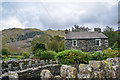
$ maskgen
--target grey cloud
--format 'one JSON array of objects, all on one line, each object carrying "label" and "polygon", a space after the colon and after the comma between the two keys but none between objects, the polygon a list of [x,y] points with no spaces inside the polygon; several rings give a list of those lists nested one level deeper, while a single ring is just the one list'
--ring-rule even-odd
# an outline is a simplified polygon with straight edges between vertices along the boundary
[{"label": "grey cloud", "polygon": [[[46,2],[48,3],[6,3],[7,5],[4,4],[3,9],[4,7],[3,15],[5,20],[6,19],[12,16],[17,17],[17,18],[21,23],[23,26],[28,27],[33,27],[41,29],[49,29],[47,28],[56,29],[64,29],[70,27],[71,27],[75,24],[85,25],[87,24],[92,25],[88,27],[95,26],[112,26],[116,26],[117,20],[118,15],[117,17],[118,10],[117,12],[118,6],[117,4],[112,6],[112,5],[105,3],[86,3],[50,3]],[[12,8],[13,6],[15,8]],[[83,13],[80,12],[84,11],[83,12]],[[12,4],[12,7],[11,6]]]}]

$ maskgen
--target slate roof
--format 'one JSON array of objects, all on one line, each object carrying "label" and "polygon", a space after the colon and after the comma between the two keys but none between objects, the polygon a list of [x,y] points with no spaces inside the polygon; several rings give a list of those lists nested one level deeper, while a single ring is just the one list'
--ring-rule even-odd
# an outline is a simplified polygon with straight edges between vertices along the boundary
[{"label": "slate roof", "polygon": [[99,39],[104,38],[109,38],[107,37],[102,33],[94,32],[68,32],[65,37],[65,39],[96,39],[101,38]]}]

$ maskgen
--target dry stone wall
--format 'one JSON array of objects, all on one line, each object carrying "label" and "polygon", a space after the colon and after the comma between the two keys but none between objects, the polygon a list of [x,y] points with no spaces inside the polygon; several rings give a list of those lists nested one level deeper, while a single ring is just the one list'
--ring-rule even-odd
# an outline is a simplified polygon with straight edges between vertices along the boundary
[{"label": "dry stone wall", "polygon": [[60,72],[59,73],[60,65],[56,63],[58,63],[58,61],[54,61],[50,60],[51,61],[45,60],[39,60],[27,59],[23,59],[25,60],[11,61],[2,61],[1,59],[0,68],[0,74],[1,72],[0,76],[0,80],[2,78],[3,80],[6,79],[8,80],[8,78],[11,79],[13,78],[11,77],[16,78],[18,77],[16,75],[15,77],[13,76],[17,74],[19,79],[20,80],[24,80],[26,78],[39,78],[40,74],[40,73],[43,69],[47,69],[51,71],[52,74],[59,74]]},{"label": "dry stone wall", "polygon": [[[77,68],[69,65],[62,65],[60,71],[60,75],[56,75],[61,79],[65,79],[64,78],[70,79],[72,78],[81,79],[101,79],[110,80],[108,79],[112,80],[117,79],[115,80],[120,80],[120,58],[108,58],[107,60],[101,61],[89,61],[89,64],[81,64],[79,65],[79,69],[77,72]],[[43,76],[41,76],[45,78],[47,77]],[[55,78],[56,78],[56,76],[52,77]],[[41,74],[43,74],[42,72]]]},{"label": "dry stone wall", "polygon": [[45,60],[40,60],[28,59],[24,59],[24,60],[10,61],[4,61],[1,63],[2,65],[1,64],[2,68],[1,70],[3,74],[9,71],[15,71],[22,70],[30,68],[34,67],[33,68],[35,67],[47,65],[52,64],[56,64],[59,62],[55,61],[49,60],[51,61]]},{"label": "dry stone wall", "polygon": [[[23,80],[27,79],[25,78],[30,79],[32,78],[37,79],[35,78],[43,80],[47,78],[48,80],[50,79],[54,79],[52,78],[57,79],[55,78],[63,80],[64,79],[72,79],[70,78],[75,79],[100,79],[104,80],[103,79],[107,80],[112,79],[112,80],[117,79],[115,80],[120,80],[120,57],[118,58],[109,58],[105,60],[101,61],[89,61],[89,64],[79,64],[79,66],[77,70],[77,66],[69,65],[61,65],[61,66],[58,64],[53,64],[53,60],[52,62],[51,60],[50,63],[51,64],[43,65],[38,66],[39,62],[34,62],[38,65],[34,65],[37,67],[29,67],[31,66],[31,62],[29,62],[29,65],[27,69],[23,68],[24,65],[22,64],[20,64],[21,68],[21,70],[15,71],[8,71],[8,72],[1,75],[0,78],[0,79],[5,80],[5,77],[8,80]],[[45,62],[44,60],[40,62]],[[46,61],[47,62],[49,62],[49,61]]]}]

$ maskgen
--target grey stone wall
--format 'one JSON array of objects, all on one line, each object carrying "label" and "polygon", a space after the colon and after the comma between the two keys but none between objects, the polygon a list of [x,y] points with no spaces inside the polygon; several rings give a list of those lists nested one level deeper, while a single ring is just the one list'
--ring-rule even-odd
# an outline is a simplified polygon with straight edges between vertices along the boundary
[{"label": "grey stone wall", "polygon": [[[48,65],[40,66],[33,68],[35,67],[24,69],[24,70],[10,71],[1,75],[0,78],[0,80],[2,79],[3,80],[25,80],[33,79],[37,80],[35,79],[39,80],[41,71],[45,69],[50,71],[54,76],[59,75],[60,75],[60,67],[62,67],[58,64],[50,64]],[[8,78],[10,79],[5,79]]]},{"label": "grey stone wall", "polygon": [[[34,68],[30,68],[23,70],[14,71],[10,71],[7,73],[1,75],[2,80],[27,80],[31,79],[40,80],[43,78],[45,79],[43,80],[56,80],[56,77],[57,78],[58,78],[57,80],[62,80],[74,79],[79,80],[77,79],[83,80],[84,78],[84,80],[88,79],[93,80],[99,79],[100,80],[120,80],[120,57],[115,57],[117,58],[109,58],[105,60],[101,61],[89,61],[89,64],[81,64],[80,63],[78,70],[76,66],[70,65],[64,65],[60,66],[59,64],[52,64],[41,66],[36,67]],[[55,79],[53,79],[51,78],[55,78]],[[7,79],[8,78],[10,79]],[[48,78],[50,79],[47,79]]]},{"label": "grey stone wall", "polygon": [[40,73],[43,72],[41,71],[45,69],[50,71],[54,76],[59,75],[60,75],[60,67],[62,67],[58,64],[52,64],[54,65],[48,64],[50,65],[41,66],[34,68],[30,68],[26,70],[19,71],[17,72],[19,76],[19,80],[22,80],[34,78],[40,78]]},{"label": "grey stone wall", "polygon": [[55,61],[49,60],[51,61],[45,60],[40,60],[28,59],[30,60],[26,59],[22,59],[24,60],[9,61],[4,61],[0,64],[2,64],[1,67],[2,65],[2,70],[0,72],[4,73],[3,74],[8,72],[9,71],[13,71],[24,70],[30,68],[35,68],[35,67],[47,65],[52,64],[56,64],[59,62]]},{"label": "grey stone wall", "polygon": [[88,51],[93,51],[102,50],[108,48],[108,40],[106,39],[101,39],[101,46],[97,46],[95,43],[95,39],[89,39],[83,40],[77,39],[77,46],[73,47],[72,44],[72,40],[65,40],[65,50],[75,49],[79,50]]},{"label": "grey stone wall", "polygon": [[60,75],[55,76],[53,75],[52,74],[49,70],[44,70],[40,73],[42,74],[41,77],[42,78],[48,78],[52,80],[54,79],[52,78],[57,78],[57,80],[120,80],[120,58],[118,57],[114,58],[109,58],[105,60],[101,61],[89,61],[89,64],[80,64],[79,67],[78,71],[77,68],[71,65],[62,65],[60,69]]},{"label": "grey stone wall", "polygon": [[[40,73],[43,69],[47,69],[50,70],[53,75],[59,75],[60,71],[60,65],[56,63],[58,63],[57,59],[56,61],[48,60],[50,61],[46,60],[40,60],[28,59],[24,59],[22,60],[10,61],[6,61],[0,62],[1,64],[0,63],[0,80],[2,79],[5,80],[19,80],[17,79],[21,80],[34,78],[38,78],[40,77]],[[1,67],[3,65],[5,66]]]}]

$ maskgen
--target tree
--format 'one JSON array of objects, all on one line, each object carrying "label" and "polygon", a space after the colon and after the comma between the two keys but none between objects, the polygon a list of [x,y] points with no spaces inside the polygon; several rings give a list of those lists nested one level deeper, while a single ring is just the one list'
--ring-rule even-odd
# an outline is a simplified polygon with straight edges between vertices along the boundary
[{"label": "tree", "polygon": [[2,55],[4,55],[8,56],[9,52],[8,49],[3,48],[1,52],[2,52]]},{"label": "tree", "polygon": [[108,38],[108,43],[111,48],[117,40],[118,43],[116,44],[119,44],[120,34],[120,33],[113,30],[114,29],[108,26],[104,29],[103,34],[105,34]]},{"label": "tree", "polygon": [[90,30],[92,30],[87,27],[82,26],[80,28],[79,25],[74,25],[74,27],[72,27],[72,32],[76,32],[85,31],[83,32],[87,31],[88,32]]},{"label": "tree", "polygon": [[48,43],[47,47],[48,47],[49,50],[52,50],[57,52],[60,51],[64,50],[64,37],[62,37],[58,35],[53,37],[52,37]]},{"label": "tree", "polygon": [[25,52],[21,55],[25,58],[28,58],[29,57],[29,53],[27,52]]},{"label": "tree", "polygon": [[45,50],[46,50],[45,44],[40,42],[39,43],[35,43],[37,44],[33,47],[33,54],[35,54],[36,50],[38,50],[39,49],[44,51]]},{"label": "tree", "polygon": [[53,37],[49,40],[55,40],[59,42],[65,39],[63,38],[65,37],[62,37],[58,35],[57,35]]},{"label": "tree", "polygon": [[58,52],[58,50],[59,46],[58,48],[59,44],[57,40],[52,40],[47,44],[49,45],[47,45],[49,50],[52,50]]},{"label": "tree", "polygon": [[31,43],[32,47],[33,48],[36,44],[41,42],[42,43],[48,44],[46,43],[50,40],[49,39],[48,35],[41,34],[43,35],[39,35],[34,38],[33,39]]},{"label": "tree", "polygon": [[59,52],[64,50],[65,48],[65,43],[63,39],[59,44],[59,51],[58,49]]},{"label": "tree", "polygon": [[109,32],[114,31],[114,29],[108,26],[106,26],[106,29],[105,27],[104,32]]},{"label": "tree", "polygon": [[112,47],[113,50],[116,49],[120,48],[118,46],[118,42],[116,41]]}]

